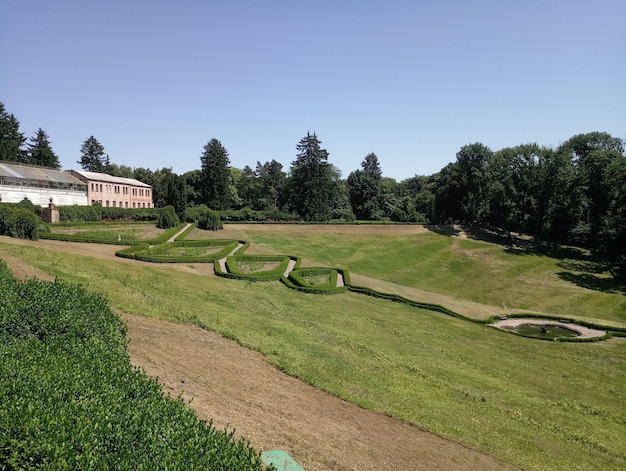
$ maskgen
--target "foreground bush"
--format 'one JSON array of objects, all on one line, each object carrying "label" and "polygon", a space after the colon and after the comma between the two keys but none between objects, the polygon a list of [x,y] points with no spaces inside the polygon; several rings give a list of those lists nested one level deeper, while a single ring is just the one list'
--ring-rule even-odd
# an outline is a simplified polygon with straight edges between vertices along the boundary
[{"label": "foreground bush", "polygon": [[158,383],[130,365],[126,349],[125,326],[103,299],[78,286],[61,282],[17,281],[0,260],[0,397],[0,469],[96,469],[135,470],[139,469],[262,470],[260,454],[244,440],[234,440],[232,432],[215,430],[210,423],[203,422],[180,400],[173,399],[163,393]]},{"label": "foreground bush", "polygon": [[36,213],[33,205],[27,199],[23,202],[15,204],[0,204],[0,235],[5,235],[18,238],[38,240],[38,232],[40,228],[45,227],[45,225],[41,219]]}]

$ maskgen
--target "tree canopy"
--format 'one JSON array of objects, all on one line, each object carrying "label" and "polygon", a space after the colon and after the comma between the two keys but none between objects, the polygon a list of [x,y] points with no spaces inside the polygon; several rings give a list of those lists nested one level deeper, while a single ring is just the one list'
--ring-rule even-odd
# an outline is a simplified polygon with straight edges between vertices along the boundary
[{"label": "tree canopy", "polygon": [[230,163],[228,152],[218,139],[213,138],[204,146],[204,150],[200,158],[201,162],[202,182],[202,203],[206,204],[209,208],[216,210],[221,210],[228,209],[230,204],[230,172],[229,167]]},{"label": "tree canopy", "polygon": [[81,158],[78,162],[85,171],[103,173],[107,172],[110,164],[108,154],[105,154],[103,145],[92,135],[84,141],[81,147]]},{"label": "tree canopy", "polygon": [[34,137],[31,137],[26,151],[27,159],[27,163],[47,167],[59,169],[60,167],[60,163],[58,158],[52,149],[48,135],[43,129],[39,128]]}]

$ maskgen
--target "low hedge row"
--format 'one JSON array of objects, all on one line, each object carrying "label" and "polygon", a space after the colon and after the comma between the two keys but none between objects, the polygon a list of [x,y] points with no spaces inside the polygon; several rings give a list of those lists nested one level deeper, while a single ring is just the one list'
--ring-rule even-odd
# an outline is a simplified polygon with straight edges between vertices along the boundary
[{"label": "low hedge row", "polygon": [[[214,263],[215,271],[216,275],[233,279],[247,280],[252,281],[279,281],[293,259],[296,268],[300,263],[300,258],[298,257],[279,255],[235,255],[227,257],[225,262],[226,268],[225,272],[217,259]],[[238,263],[245,263],[247,262],[257,262],[262,263],[279,262],[278,266],[271,270],[245,273],[240,270]]]},{"label": "low hedge row", "polygon": [[[129,245],[136,244],[136,241],[118,241],[115,233],[112,232],[108,234],[103,233],[103,235],[98,237],[79,234],[63,234],[44,231],[40,231],[38,234],[41,239],[75,242],[92,243],[118,245]],[[170,228],[162,232],[159,236],[141,242],[153,245],[158,245],[166,242],[184,227],[186,224],[181,224],[177,226]]]},{"label": "low hedge row", "polygon": [[263,467],[261,456],[245,439],[235,439],[232,432],[215,430],[211,422],[201,421],[183,401],[164,394],[158,382],[130,364],[126,346],[126,327],[108,305],[105,299],[79,286],[61,282],[17,281],[0,260],[0,378],[0,469],[102,469],[129,470],[152,469],[187,470],[241,470],[262,471]]},{"label": "low hedge row", "polygon": [[[173,242],[152,246],[146,243],[137,245],[118,251],[115,255],[125,258],[129,258],[148,262],[161,263],[210,263],[226,257],[236,249],[240,243],[244,245],[242,241],[227,239],[213,239],[211,240],[177,240]],[[173,255],[166,253],[174,247],[222,247],[222,249],[214,253],[199,256],[185,255]]]},{"label": "low hedge row", "polygon": [[[317,294],[339,294],[348,290],[347,286],[341,286],[337,286],[339,274],[344,275],[344,271],[340,269],[320,268],[310,267],[292,270],[287,277],[281,277],[281,281],[287,286],[298,291]],[[328,276],[330,280],[326,283],[312,285],[305,277],[317,275]]]},{"label": "low hedge row", "polygon": [[114,220],[118,220],[155,221],[158,217],[159,212],[158,208],[131,208],[103,207],[98,205],[86,206],[71,205],[69,206],[59,206],[55,207],[59,210],[59,216],[61,221],[86,222],[91,221]]},{"label": "low hedge row", "polygon": [[275,210],[253,210],[246,208],[238,210],[225,210],[219,211],[220,219],[227,222],[253,222],[276,221],[286,221],[291,222],[300,220],[300,216],[291,213],[287,213]]}]

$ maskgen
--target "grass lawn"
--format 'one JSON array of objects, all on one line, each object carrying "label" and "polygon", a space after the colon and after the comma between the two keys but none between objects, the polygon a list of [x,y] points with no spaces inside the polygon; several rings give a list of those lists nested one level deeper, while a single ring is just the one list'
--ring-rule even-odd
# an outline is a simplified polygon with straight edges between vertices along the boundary
[{"label": "grass lawn", "polygon": [[592,261],[587,253],[576,249],[562,250],[555,254],[545,255],[484,241],[445,236],[431,231],[415,234],[394,235],[392,225],[385,231],[355,234],[338,225],[334,231],[317,232],[306,226],[261,226],[247,225],[232,228],[246,238],[265,248],[278,250],[356,273],[435,293],[440,293],[473,302],[506,308],[512,312],[532,311],[590,320],[615,322],[619,325],[626,325],[626,286],[615,282],[605,269]]},{"label": "grass lawn", "polygon": [[[428,311],[352,293],[323,297],[294,291],[277,282],[257,283],[194,274],[159,266],[70,255],[66,253],[0,242],[4,249],[48,273],[105,292],[112,305],[127,312],[202,325],[263,353],[275,366],[316,386],[367,408],[378,410],[530,470],[589,469],[615,470],[626,469],[626,340],[618,338],[596,343],[564,343],[532,340]],[[309,226],[297,233],[236,228],[261,248],[304,256],[310,260],[375,276],[377,263],[383,278],[444,291],[479,302],[496,302],[499,298],[532,305],[544,312],[581,306],[595,318],[624,321],[623,292],[608,293],[585,288],[559,276],[563,260],[535,255],[517,255],[496,244],[452,238],[428,232],[417,235],[360,235],[324,234]],[[535,287],[535,301],[519,297],[506,275]],[[607,297],[613,300],[613,311],[601,313]],[[579,294],[578,301],[568,300],[571,293]],[[552,291],[558,299],[542,299]],[[232,237],[219,230],[217,238]],[[447,279],[440,264],[449,270]]]}]

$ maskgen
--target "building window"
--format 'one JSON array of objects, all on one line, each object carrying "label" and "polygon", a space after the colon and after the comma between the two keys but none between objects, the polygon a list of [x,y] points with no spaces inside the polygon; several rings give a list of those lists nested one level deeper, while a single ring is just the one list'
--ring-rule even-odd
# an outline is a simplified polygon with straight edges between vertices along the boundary
[{"label": "building window", "polygon": [[109,207],[110,206],[109,201],[110,200],[106,200],[106,207]]},{"label": "building window", "polygon": [[125,207],[128,208],[129,206],[128,201],[125,202]]}]

